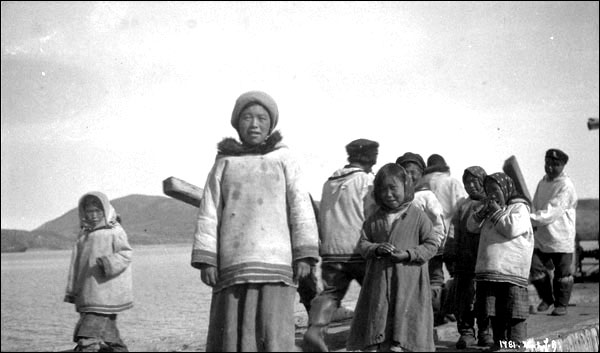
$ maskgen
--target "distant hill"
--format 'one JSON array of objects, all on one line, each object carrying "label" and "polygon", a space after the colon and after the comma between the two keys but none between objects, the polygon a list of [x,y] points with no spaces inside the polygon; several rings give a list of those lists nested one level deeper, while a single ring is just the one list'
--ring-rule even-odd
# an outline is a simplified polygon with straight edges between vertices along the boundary
[{"label": "distant hill", "polygon": [[[175,199],[161,196],[133,195],[110,200],[122,219],[122,224],[128,235],[131,244],[146,244],[191,243],[195,224],[197,208]],[[1,236],[2,252],[23,250],[25,248],[70,249],[77,236],[79,223],[76,207],[62,216],[48,222],[33,231],[2,229]],[[599,228],[599,199],[583,199],[578,202],[577,217],[577,232],[582,239],[597,239]]]},{"label": "distant hill", "polygon": [[[134,194],[110,201],[121,217],[123,226],[128,235],[131,244],[191,243],[194,230],[197,208],[170,197],[141,195]],[[70,249],[77,237],[79,229],[78,210],[74,208],[63,215],[46,223],[32,231],[2,229],[2,252],[9,251],[17,251],[24,246],[29,248]]]}]

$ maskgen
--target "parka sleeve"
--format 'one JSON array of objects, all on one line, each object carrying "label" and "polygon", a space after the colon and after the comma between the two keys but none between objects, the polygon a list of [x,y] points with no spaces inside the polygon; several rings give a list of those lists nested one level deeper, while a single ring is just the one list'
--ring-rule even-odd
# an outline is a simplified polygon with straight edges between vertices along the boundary
[{"label": "parka sleeve", "polygon": [[74,304],[78,293],[76,293],[77,270],[78,266],[78,242],[76,242],[73,247],[70,262],[67,283],[64,300],[64,302],[70,303]]},{"label": "parka sleeve", "polygon": [[379,244],[372,241],[371,236],[371,232],[369,228],[372,224],[367,220],[363,225],[363,227],[361,231],[361,235],[357,243],[357,248],[356,246],[357,251],[363,258],[367,259],[371,258],[378,257],[375,252]]},{"label": "parka sleeve", "polygon": [[203,192],[203,196],[198,211],[194,236],[191,263],[192,267],[199,269],[204,265],[218,266],[217,250],[219,221],[221,217],[222,208],[221,179],[225,162],[221,159],[217,159],[207,178]]},{"label": "parka sleeve", "polygon": [[117,226],[113,228],[113,238],[112,242],[113,252],[112,254],[100,257],[97,261],[103,270],[105,275],[108,277],[113,277],[123,272],[131,264],[133,251],[128,241],[127,234],[121,226]]},{"label": "parka sleeve", "polygon": [[286,197],[288,205],[288,219],[291,237],[293,262],[302,259],[311,259],[316,263],[319,258],[318,252],[319,240],[318,230],[315,215],[307,188],[305,187],[303,177],[299,166],[293,157],[288,156],[284,161],[284,171],[286,179]]},{"label": "parka sleeve", "polygon": [[420,244],[417,246],[410,249],[406,249],[410,256],[409,262],[419,264],[423,264],[436,255],[439,245],[439,241],[438,236],[433,229],[431,221],[423,214],[418,225],[419,239]]},{"label": "parka sleeve", "polygon": [[[574,188],[569,187],[569,185],[564,183],[549,201],[543,209],[534,210],[534,212],[529,216],[536,226],[542,226],[554,223],[564,215],[567,209],[577,207],[573,205],[576,198]],[[534,197],[534,205],[538,204],[538,193],[536,189],[536,194]]]},{"label": "parka sleeve", "polygon": [[439,248],[446,240],[447,232],[446,222],[444,219],[444,211],[442,205],[432,192],[427,199],[426,213],[432,223],[433,231],[436,236],[436,240]]},{"label": "parka sleeve", "polygon": [[494,213],[489,219],[494,225],[497,232],[508,239],[516,238],[524,234],[533,233],[530,218],[529,207],[523,203],[516,203],[507,207]]}]

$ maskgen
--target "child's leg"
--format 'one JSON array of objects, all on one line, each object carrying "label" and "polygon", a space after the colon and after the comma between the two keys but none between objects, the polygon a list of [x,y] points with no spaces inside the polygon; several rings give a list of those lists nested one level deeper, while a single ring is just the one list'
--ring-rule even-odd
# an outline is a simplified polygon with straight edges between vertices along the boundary
[{"label": "child's leg", "polygon": [[527,338],[527,324],[525,319],[509,319],[508,339],[520,343],[524,342]]},{"label": "child's leg", "polygon": [[507,341],[507,337],[506,320],[501,316],[491,316],[490,318],[492,326],[494,342],[496,346],[500,347],[500,341]]}]

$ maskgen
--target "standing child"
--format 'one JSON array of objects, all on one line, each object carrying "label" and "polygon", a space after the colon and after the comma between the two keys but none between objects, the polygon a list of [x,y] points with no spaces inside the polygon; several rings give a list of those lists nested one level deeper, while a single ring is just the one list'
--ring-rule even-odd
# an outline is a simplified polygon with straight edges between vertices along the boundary
[{"label": "standing child", "polygon": [[128,242],[127,235],[119,223],[117,214],[105,194],[98,192],[90,192],[81,197],[78,206],[81,230],[72,254],[66,292],[64,301],[75,304],[75,310],[81,314],[74,332],[74,340],[77,344],[76,351],[98,351],[103,350],[128,351],[120,336],[116,323],[117,314],[133,307],[131,263],[132,249]]},{"label": "standing child", "polygon": [[494,173],[484,178],[484,186],[487,196],[481,209],[473,213],[467,221],[467,228],[472,232],[481,231],[475,270],[475,276],[477,283],[476,300],[477,310],[489,316],[491,320],[495,345],[499,346],[509,340],[519,344],[527,338],[527,329],[526,320],[529,314],[528,291],[528,279],[533,251],[533,233],[530,217],[530,208],[528,200],[518,194],[511,178],[503,173]]},{"label": "standing child", "polygon": [[212,297],[206,351],[214,352],[247,351],[291,351],[294,347],[294,328],[293,313],[297,282],[311,274],[311,267],[318,261],[318,234],[315,216],[309,195],[305,187],[300,166],[290,151],[282,142],[282,135],[275,129],[279,117],[277,105],[271,96],[262,91],[251,91],[243,94],[236,100],[231,118],[231,124],[236,130],[240,139],[227,138],[218,144],[218,154],[206,181],[203,198],[199,209],[192,251],[191,265],[200,270],[201,281],[212,288]]},{"label": "standing child", "polygon": [[[471,215],[482,207],[482,200],[485,199],[484,180],[487,175],[484,169],[478,166],[472,166],[465,169],[462,179],[466,191],[470,197],[459,201],[456,213],[452,221],[454,226],[454,246],[446,249],[445,256],[449,257],[454,265],[456,288],[454,301],[457,307],[457,326],[460,336],[455,348],[464,349],[476,343],[481,346],[493,346],[493,339],[488,317],[475,310],[476,287],[475,274],[475,268],[478,252],[480,233],[468,232],[467,221]],[[477,336],[475,329],[475,319],[477,319]]]},{"label": "standing child", "polygon": [[426,214],[411,203],[414,193],[412,182],[404,168],[395,163],[389,163],[382,167],[377,174],[374,181],[374,198],[379,209],[365,221],[357,249],[367,261],[365,275],[351,326],[347,350],[365,349],[371,351],[435,351],[433,332],[433,314],[427,261],[435,255],[439,244],[439,239],[433,230],[431,222]]}]

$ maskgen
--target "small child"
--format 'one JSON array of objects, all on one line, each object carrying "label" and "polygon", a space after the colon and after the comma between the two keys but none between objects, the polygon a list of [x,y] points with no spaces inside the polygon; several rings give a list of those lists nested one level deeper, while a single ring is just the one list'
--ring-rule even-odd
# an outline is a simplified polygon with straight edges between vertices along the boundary
[{"label": "small child", "polygon": [[527,337],[527,329],[526,320],[529,314],[528,293],[528,279],[533,251],[533,233],[530,217],[530,208],[528,200],[518,195],[512,179],[504,173],[495,173],[484,177],[484,188],[487,195],[482,207],[471,215],[467,221],[467,228],[471,232],[481,231],[475,270],[475,277],[477,282],[476,301],[477,310],[490,317],[495,345],[499,347],[508,340],[521,344]]},{"label": "small child", "polygon": [[[487,175],[484,169],[478,166],[472,166],[465,169],[462,179],[466,191],[470,197],[459,201],[456,213],[452,221],[454,226],[454,243],[450,250],[446,249],[446,255],[450,258],[454,265],[456,289],[454,301],[457,307],[457,327],[460,337],[456,344],[456,348],[463,349],[475,344],[490,347],[494,345],[489,318],[475,310],[476,287],[475,274],[475,268],[479,245],[480,234],[469,232],[467,228],[467,222],[470,216],[482,207],[482,200],[486,197],[484,187],[484,180]],[[475,319],[477,319],[477,336],[475,329]]]},{"label": "small child", "polygon": [[349,350],[386,351],[435,351],[433,332],[433,314],[427,261],[435,255],[439,245],[439,238],[433,230],[431,222],[426,214],[412,204],[414,193],[413,185],[405,169],[396,163],[389,163],[381,168],[374,179],[374,198],[379,209],[363,223],[362,234],[357,246],[360,253],[367,260],[366,272],[358,299],[347,345]]},{"label": "small child", "polygon": [[76,311],[80,313],[80,318],[75,328],[73,338],[77,345],[74,351],[128,351],[120,336],[116,323],[117,314],[133,306],[131,263],[132,251],[125,232],[118,221],[118,215],[106,196],[99,192],[90,192],[80,198],[78,206],[81,229],[72,254],[66,292],[64,301],[75,304]]}]

